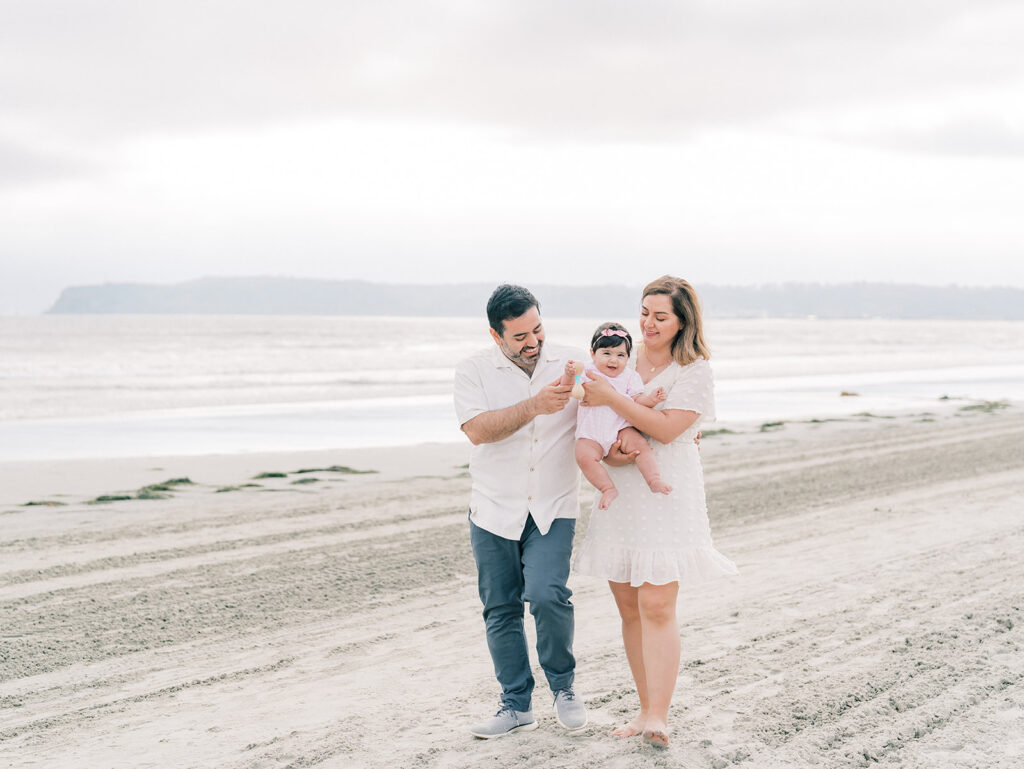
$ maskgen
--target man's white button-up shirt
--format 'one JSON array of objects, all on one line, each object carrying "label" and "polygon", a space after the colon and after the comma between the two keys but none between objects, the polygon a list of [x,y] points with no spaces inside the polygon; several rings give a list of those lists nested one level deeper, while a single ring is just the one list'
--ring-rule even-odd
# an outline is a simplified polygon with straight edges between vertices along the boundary
[{"label": "man's white button-up shirt", "polygon": [[[481,444],[473,447],[470,464],[472,483],[470,518],[477,526],[506,539],[519,540],[530,514],[542,535],[546,534],[555,518],[577,518],[580,477],[574,454],[574,438],[578,401],[570,398],[568,405],[556,414],[539,415],[512,435],[498,442]],[[508,359],[497,345],[479,352],[462,361],[456,368],[454,391],[455,410],[460,426],[481,413],[507,408],[531,397],[560,377],[568,360],[581,360],[579,350],[544,343],[532,378]]]}]

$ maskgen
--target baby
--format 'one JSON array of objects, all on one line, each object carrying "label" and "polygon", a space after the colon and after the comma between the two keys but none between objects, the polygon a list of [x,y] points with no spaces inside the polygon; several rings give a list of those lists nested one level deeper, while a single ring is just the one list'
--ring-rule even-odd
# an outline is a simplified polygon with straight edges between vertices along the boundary
[{"label": "baby", "polygon": [[[587,480],[601,492],[599,509],[606,509],[619,494],[602,462],[612,444],[628,436],[635,439],[629,441],[632,450],[640,449],[636,459],[637,466],[652,492],[669,494],[673,489],[662,481],[659,468],[651,446],[641,434],[609,406],[581,407],[578,411],[575,452],[577,462]],[[651,396],[644,395],[644,385],[639,373],[627,367],[633,341],[625,328],[615,323],[604,323],[594,333],[591,344],[591,356],[596,369],[589,367],[583,372],[576,370],[581,365],[570,361],[566,367],[562,384],[570,384],[579,373],[588,381],[601,375],[619,392],[629,397],[642,406],[652,407],[666,399],[664,388],[659,387]]]}]

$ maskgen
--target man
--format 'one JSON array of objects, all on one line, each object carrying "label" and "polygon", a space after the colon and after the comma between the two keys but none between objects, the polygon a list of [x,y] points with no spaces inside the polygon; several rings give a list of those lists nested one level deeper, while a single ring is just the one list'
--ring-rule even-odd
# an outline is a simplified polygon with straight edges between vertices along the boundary
[{"label": "man", "polygon": [[575,661],[572,651],[574,620],[567,581],[578,507],[579,475],[573,451],[577,404],[570,400],[571,385],[561,383],[567,361],[580,358],[578,351],[546,345],[537,299],[525,288],[508,284],[497,287],[486,304],[494,347],[476,353],[457,365],[454,388],[455,409],[462,429],[474,445],[470,466],[472,481],[470,529],[488,645],[501,691],[501,707],[492,718],[470,728],[473,735],[487,739],[536,728],[531,701],[534,684],[524,630],[524,602],[528,602],[536,624],[538,658],[554,696],[553,706],[559,725],[573,732],[587,725],[586,709],[573,690]]}]

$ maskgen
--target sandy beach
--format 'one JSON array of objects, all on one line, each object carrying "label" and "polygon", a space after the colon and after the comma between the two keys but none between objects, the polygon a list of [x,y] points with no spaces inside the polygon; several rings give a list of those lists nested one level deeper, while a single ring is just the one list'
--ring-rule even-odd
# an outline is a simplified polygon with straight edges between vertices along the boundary
[{"label": "sandy beach", "polygon": [[472,739],[465,727],[497,708],[497,693],[484,638],[466,523],[468,442],[397,449],[0,464],[0,765],[23,767],[418,767],[859,767],[1016,767],[1024,764],[1024,409],[952,406],[938,416],[908,415],[783,424],[707,435],[702,446],[715,546],[739,564],[741,577],[681,591],[682,667],[672,712],[673,746],[663,753],[607,734],[636,709],[613,602],[604,583],[575,576],[577,688],[590,710],[591,725],[581,736],[567,737],[553,720],[547,688],[539,682],[534,705],[541,728],[492,742]]}]

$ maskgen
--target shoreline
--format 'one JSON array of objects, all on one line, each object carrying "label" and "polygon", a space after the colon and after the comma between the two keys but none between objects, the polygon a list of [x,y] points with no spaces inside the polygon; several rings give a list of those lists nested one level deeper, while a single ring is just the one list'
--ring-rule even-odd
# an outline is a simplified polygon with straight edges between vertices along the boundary
[{"label": "shoreline", "polygon": [[[378,447],[461,441],[449,392],[425,396],[294,402],[131,411],[83,416],[52,416],[0,420],[0,463],[29,459],[43,461],[68,459],[217,454],[364,448],[368,442]],[[974,382],[967,392],[948,382],[926,395],[903,386],[860,383],[829,375],[827,385],[802,387],[791,378],[757,380],[756,392],[736,380],[719,381],[717,401],[721,424],[744,427],[769,421],[803,421],[819,418],[852,418],[865,412],[898,415],[924,411],[944,411],[955,405],[994,402],[1024,405],[1024,387],[1007,388],[1004,380]]]},{"label": "shoreline", "polygon": [[[17,459],[0,459],[0,514],[9,514],[31,502],[75,503],[101,495],[128,494],[173,478],[188,478],[200,485],[223,488],[251,482],[257,474],[269,472],[293,474],[302,469],[335,465],[378,474],[380,479],[397,480],[408,466],[423,465],[423,474],[442,475],[469,462],[471,444],[455,431],[454,439],[348,447],[289,449],[266,451],[208,452]],[[857,426],[871,423],[931,421],[1020,409],[1020,404],[1006,400],[990,401],[970,398],[948,397],[935,402],[927,412],[909,407],[890,412],[862,411],[847,415],[759,420],[716,421],[705,432],[705,448],[725,436],[737,436],[825,425]],[[359,472],[325,475],[336,480],[358,476]],[[859,396],[849,400],[861,403]]]}]

